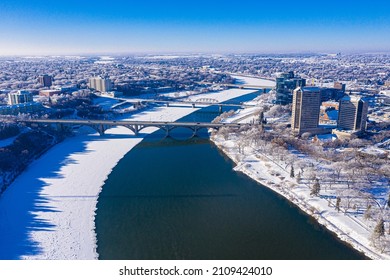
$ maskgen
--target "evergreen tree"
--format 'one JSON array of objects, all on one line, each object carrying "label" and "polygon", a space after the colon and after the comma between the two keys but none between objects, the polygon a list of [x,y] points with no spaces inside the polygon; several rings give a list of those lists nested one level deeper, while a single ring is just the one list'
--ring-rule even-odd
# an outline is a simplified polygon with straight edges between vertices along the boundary
[{"label": "evergreen tree", "polygon": [[390,193],[388,199],[387,204],[390,209]]},{"label": "evergreen tree", "polygon": [[291,166],[290,175],[291,178],[294,178],[295,176],[294,168],[292,164]]},{"label": "evergreen tree", "polygon": [[384,222],[383,218],[380,218],[377,224],[374,229],[374,237],[378,238],[382,236],[384,236],[385,233]]},{"label": "evergreen tree", "polygon": [[337,197],[336,202],[336,207],[335,207],[338,212],[340,211],[341,198],[339,197]]},{"label": "evergreen tree", "polygon": [[310,195],[317,196],[318,196],[320,191],[320,186],[319,181],[316,177],[315,182],[312,188]]},{"label": "evergreen tree", "polygon": [[263,123],[264,119],[264,113],[262,110],[259,115],[259,123]]}]

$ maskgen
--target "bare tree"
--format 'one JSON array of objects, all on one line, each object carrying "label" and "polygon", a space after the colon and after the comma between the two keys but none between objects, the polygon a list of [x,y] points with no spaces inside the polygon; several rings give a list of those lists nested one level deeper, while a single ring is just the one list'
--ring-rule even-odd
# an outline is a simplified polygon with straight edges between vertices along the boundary
[{"label": "bare tree", "polygon": [[371,219],[372,217],[372,210],[371,212],[372,205],[368,205],[364,214],[364,219],[367,220]]},{"label": "bare tree", "polygon": [[299,171],[297,175],[296,180],[298,184],[301,182],[301,172]]},{"label": "bare tree", "polygon": [[384,222],[383,218],[380,218],[377,223],[377,224],[374,229],[373,234],[375,238],[379,238],[383,236],[384,236],[385,233]]},{"label": "bare tree", "polygon": [[314,196],[318,196],[321,188],[320,189],[320,184],[318,178],[317,179],[316,177],[315,182],[312,187],[312,189],[310,195]]}]

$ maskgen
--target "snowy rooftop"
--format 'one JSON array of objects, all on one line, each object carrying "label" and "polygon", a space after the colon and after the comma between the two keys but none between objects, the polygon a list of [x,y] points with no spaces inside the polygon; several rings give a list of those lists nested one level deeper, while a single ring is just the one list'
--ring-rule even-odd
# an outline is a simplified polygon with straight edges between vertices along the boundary
[{"label": "snowy rooftop", "polygon": [[356,96],[352,95],[346,95],[342,98],[341,99],[341,100],[346,101],[352,101],[356,102],[362,100],[360,101],[367,102],[367,100],[361,97]]},{"label": "snowy rooftop", "polygon": [[309,91],[316,92],[320,92],[320,88],[318,87],[312,86],[309,86],[301,88],[303,91]]}]

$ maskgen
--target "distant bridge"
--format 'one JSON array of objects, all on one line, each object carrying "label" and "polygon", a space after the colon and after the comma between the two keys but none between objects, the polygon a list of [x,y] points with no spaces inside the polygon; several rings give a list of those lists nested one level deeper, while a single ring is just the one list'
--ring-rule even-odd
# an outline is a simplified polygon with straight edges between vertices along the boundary
[{"label": "distant bridge", "polygon": [[219,107],[219,112],[223,112],[222,111],[223,106],[236,107],[244,108],[255,107],[255,105],[251,105],[239,103],[222,103],[215,99],[209,98],[200,98],[194,101],[190,100],[160,100],[148,99],[130,100],[126,100],[120,103],[113,106],[112,108],[114,109],[117,107],[121,106],[126,103],[129,103],[134,105],[135,106],[140,105],[143,103],[152,103],[163,104],[168,107],[173,107],[179,105],[189,105],[193,107],[191,108],[195,108],[198,106],[210,106],[214,105]]},{"label": "distant bridge", "polygon": [[248,89],[258,89],[256,90],[263,89],[264,94],[266,91],[266,89],[270,89],[274,87],[270,86],[262,86],[258,85],[242,84],[225,84],[227,83],[221,84],[217,83],[205,82],[197,82],[197,84],[204,85],[213,85],[225,87],[231,88]]},{"label": "distant bridge", "polygon": [[127,103],[133,105],[135,109],[136,107],[146,103],[153,103],[162,104],[168,107],[172,107],[186,105],[192,106],[192,108],[196,108],[198,106],[218,106],[219,113],[222,113],[223,106],[234,107],[245,108],[249,108],[254,107],[257,105],[252,105],[240,103],[222,103],[215,99],[209,98],[200,98],[194,101],[190,100],[162,100],[148,99],[130,100],[126,100],[120,103],[113,106],[112,109],[117,108]]},{"label": "distant bridge", "polygon": [[215,99],[211,98],[200,98],[196,100],[195,101],[195,102],[200,103],[208,103],[210,104],[219,103],[219,101]]},{"label": "distant bridge", "polygon": [[60,119],[56,120],[52,119],[35,119],[33,120],[22,120],[18,122],[34,125],[57,125],[58,130],[64,130],[66,126],[80,125],[84,126],[88,126],[94,129],[102,136],[104,135],[106,130],[113,127],[120,126],[126,127],[134,133],[134,135],[138,135],[143,129],[150,127],[156,127],[165,131],[167,136],[169,136],[171,131],[179,127],[187,128],[193,131],[192,137],[197,135],[198,130],[203,128],[219,130],[221,127],[238,128],[245,125],[250,125],[252,124],[229,123],[218,123],[196,122],[179,122],[135,121],[126,121],[104,120],[90,120],[68,119]]}]

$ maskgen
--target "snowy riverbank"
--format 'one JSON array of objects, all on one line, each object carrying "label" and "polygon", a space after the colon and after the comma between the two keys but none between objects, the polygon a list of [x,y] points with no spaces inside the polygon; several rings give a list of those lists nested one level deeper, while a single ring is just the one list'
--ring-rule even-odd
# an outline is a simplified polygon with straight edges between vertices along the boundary
[{"label": "snowy riverbank", "polygon": [[[335,204],[331,204],[325,197],[330,195],[334,195],[330,189],[328,193],[322,192],[323,196],[321,197],[311,195],[311,189],[306,185],[302,183],[297,183],[297,178],[290,178],[290,170],[274,161],[271,155],[264,154],[254,149],[250,146],[244,147],[236,143],[244,143],[244,136],[233,133],[228,138],[226,135],[216,134],[210,138],[224,153],[236,163],[235,170],[245,174],[254,180],[276,192],[287,199],[338,236],[342,240],[346,242],[359,251],[363,252],[367,256],[372,259],[390,259],[390,255],[372,246],[371,237],[374,225],[362,220],[361,215],[357,216],[349,213],[345,213],[336,210]],[[241,122],[247,122],[254,118],[250,109],[246,109],[240,111],[235,115],[226,120],[226,122],[245,120]]]},{"label": "snowy riverbank", "polygon": [[[156,128],[150,128],[143,130],[141,134],[136,137],[125,127],[116,127],[106,131],[107,136],[101,137],[96,133],[80,133],[57,145],[29,166],[9,187],[0,198],[0,259],[97,259],[95,227],[94,219],[98,196],[107,177],[120,159],[141,141],[143,137],[157,130]],[[154,107],[150,110],[140,112],[131,116],[131,120],[175,121],[199,109],[190,107]],[[221,102],[253,92],[255,90],[230,89],[224,91],[200,95],[195,98],[213,98]],[[250,80],[250,84],[262,85],[262,80]]]}]

